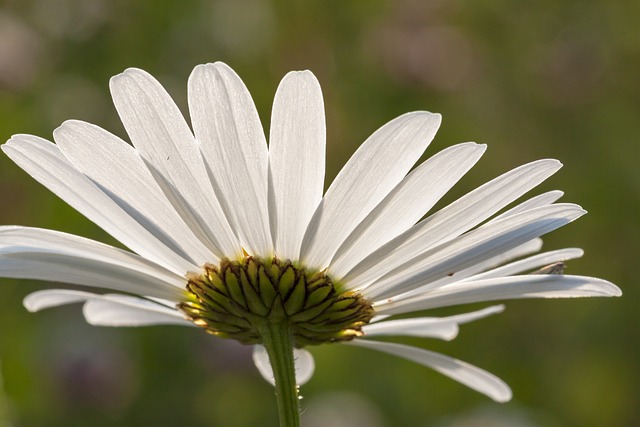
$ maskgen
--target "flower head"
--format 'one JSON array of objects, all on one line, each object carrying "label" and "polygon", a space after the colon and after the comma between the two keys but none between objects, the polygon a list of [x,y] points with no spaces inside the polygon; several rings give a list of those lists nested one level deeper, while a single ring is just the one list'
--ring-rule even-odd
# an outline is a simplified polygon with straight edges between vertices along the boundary
[{"label": "flower head", "polygon": [[324,195],[325,143],[324,105],[319,84],[310,71],[288,73],[275,94],[268,146],[255,106],[241,79],[224,63],[197,66],[190,77],[188,87],[191,128],[161,84],[143,70],[130,69],[110,80],[114,103],[133,145],[94,125],[74,120],[63,123],[54,133],[55,144],[32,135],[15,135],[2,147],[4,152],[28,173],[131,250],[131,252],[63,232],[15,226],[0,227],[0,276],[54,281],[119,292],[107,294],[69,290],[43,290],[27,296],[24,303],[30,311],[81,301],[89,324],[116,326],[171,324],[201,327],[211,334],[255,345],[254,361],[267,380],[272,373],[262,344],[267,323],[283,322],[297,350],[297,382],[304,383],[313,372],[313,359],[304,347],[331,342],[355,345],[394,354],[430,367],[502,402],[511,398],[510,389],[493,375],[460,361],[419,348],[375,340],[376,336],[389,335],[453,339],[459,325],[503,310],[502,305],[446,318],[416,317],[397,320],[390,316],[461,304],[519,298],[620,296],[617,286],[600,279],[562,274],[562,262],[583,255],[580,249],[564,249],[538,254],[541,236],[585,214],[578,205],[555,202],[563,193],[554,190],[510,206],[560,168],[558,160],[539,160],[507,172],[434,213],[428,213],[440,199],[481,157],[487,147],[469,142],[448,147],[412,169],[433,138],[440,124],[440,115],[417,111],[395,118],[371,135],[349,160]]}]

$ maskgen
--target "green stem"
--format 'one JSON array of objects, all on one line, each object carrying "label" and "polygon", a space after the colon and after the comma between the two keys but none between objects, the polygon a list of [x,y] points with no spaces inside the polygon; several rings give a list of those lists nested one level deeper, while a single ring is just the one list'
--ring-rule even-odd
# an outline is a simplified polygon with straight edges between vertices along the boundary
[{"label": "green stem", "polygon": [[260,332],[263,340],[263,344],[267,351],[275,380],[276,396],[281,427],[300,427],[299,407],[298,388],[296,382],[292,339],[289,326],[286,320],[274,321],[270,319],[263,323]]}]

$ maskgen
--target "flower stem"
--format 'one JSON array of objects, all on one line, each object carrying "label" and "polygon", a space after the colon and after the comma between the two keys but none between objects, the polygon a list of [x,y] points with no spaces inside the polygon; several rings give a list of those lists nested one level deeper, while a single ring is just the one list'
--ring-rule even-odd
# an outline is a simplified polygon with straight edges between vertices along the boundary
[{"label": "flower stem", "polygon": [[300,423],[298,389],[296,382],[292,340],[290,328],[288,322],[284,319],[279,321],[274,319],[270,319],[263,323],[260,331],[263,339],[263,344],[267,351],[275,380],[276,396],[281,427],[299,427]]}]

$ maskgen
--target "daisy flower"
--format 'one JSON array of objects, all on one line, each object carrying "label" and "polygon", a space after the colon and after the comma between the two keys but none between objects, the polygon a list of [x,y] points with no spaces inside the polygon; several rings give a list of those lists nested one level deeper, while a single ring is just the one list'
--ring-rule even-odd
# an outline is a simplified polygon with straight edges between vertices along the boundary
[{"label": "daisy flower", "polygon": [[113,101],[133,145],[94,125],[73,119],[64,123],[53,133],[54,143],[32,135],[14,135],[1,149],[21,168],[132,251],[125,250],[58,231],[16,226],[0,226],[0,276],[60,282],[117,292],[106,294],[74,290],[43,289],[24,298],[30,312],[81,301],[86,320],[93,325],[130,326],[169,324],[200,327],[210,334],[254,345],[254,360],[261,373],[276,386],[283,425],[297,425],[297,386],[310,378],[315,364],[306,347],[327,343],[342,343],[393,354],[432,368],[500,402],[511,399],[509,387],[493,375],[466,363],[428,350],[375,339],[381,336],[416,336],[450,340],[457,334],[459,325],[503,310],[501,306],[444,318],[405,315],[439,307],[504,299],[615,296],[622,294],[616,286],[602,279],[562,274],[563,261],[582,256],[582,250],[573,248],[540,253],[541,236],[579,218],[586,212],[575,204],[555,202],[563,193],[554,190],[512,205],[562,166],[557,160],[538,160],[505,173],[431,214],[433,206],[482,156],[487,146],[468,142],[446,148],[414,168],[440,126],[440,115],[422,111],[405,114],[385,124],[359,147],[324,194],[325,124],[322,90],[310,71],[287,73],[275,93],[268,144],[251,96],[240,78],[223,62],[196,66],[187,82],[191,128],[164,88],[148,73],[132,68],[110,79]]}]

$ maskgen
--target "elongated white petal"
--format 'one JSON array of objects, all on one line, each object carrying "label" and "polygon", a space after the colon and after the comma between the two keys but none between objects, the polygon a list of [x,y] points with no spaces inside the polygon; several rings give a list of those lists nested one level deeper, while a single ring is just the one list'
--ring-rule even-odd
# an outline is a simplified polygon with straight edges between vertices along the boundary
[{"label": "elongated white petal", "polygon": [[184,288],[185,282],[184,276],[177,275],[135,254],[92,240],[62,232],[44,229],[18,226],[0,226],[0,254],[37,251],[44,253],[62,254],[70,256],[75,256],[82,259],[90,259],[110,264],[141,273],[157,278],[159,282],[170,284],[179,288]]},{"label": "elongated white petal", "polygon": [[403,294],[393,299],[402,299],[421,294],[428,290],[438,288],[454,282],[458,282],[477,274],[500,265],[511,260],[539,251],[542,245],[542,239],[536,238],[521,245],[480,262],[474,264],[469,267],[458,271],[453,275],[443,277],[432,282],[427,283]]},{"label": "elongated white petal", "polygon": [[400,182],[422,154],[433,138],[441,121],[440,115],[424,112],[415,112],[403,115],[391,121],[378,130],[364,142],[343,168],[331,185],[315,212],[305,233],[301,249],[301,261],[309,267],[323,269],[328,265],[338,248],[360,221]]},{"label": "elongated white petal", "polygon": [[543,206],[551,204],[555,202],[562,197],[564,193],[558,190],[554,190],[539,195],[525,201],[493,218],[492,217],[492,221],[496,221],[504,218],[508,216],[523,212],[534,208]]},{"label": "elongated white petal", "polygon": [[582,276],[558,275],[526,275],[522,276],[501,277],[477,281],[452,284],[415,297],[396,302],[394,301],[376,304],[376,312],[383,314],[397,314],[432,308],[487,301],[530,298],[565,298],[588,297],[607,297],[618,296],[622,294],[618,287],[607,281],[600,279]]},{"label": "elongated white petal", "polygon": [[370,323],[362,328],[367,338],[373,336],[385,335],[398,336],[412,336],[452,340],[457,336],[459,330],[458,325],[471,322],[504,311],[505,305],[497,305],[471,312],[445,317],[422,317],[403,319],[380,321],[388,315],[379,316]]},{"label": "elongated white petal", "polygon": [[570,203],[544,206],[505,218],[500,221],[489,223],[460,237],[424,253],[390,273],[364,290],[367,297],[374,300],[388,298],[449,275],[491,258],[501,253],[514,248],[532,239],[554,230],[576,219],[585,213],[579,206]]},{"label": "elongated white petal", "polygon": [[501,304],[492,306],[479,310],[467,313],[460,314],[446,317],[444,319],[455,322],[459,325],[469,323],[489,316],[495,314],[501,313],[505,310],[505,306]]},{"label": "elongated white petal", "polygon": [[324,186],[326,133],[325,124],[324,103],[319,83],[313,74],[307,71],[289,73],[284,77],[277,90],[273,105],[269,142],[269,196],[271,229],[277,256],[283,259],[299,259],[302,240],[308,224],[322,197]]},{"label": "elongated white petal", "polygon": [[403,179],[389,194],[353,231],[339,249],[331,263],[328,271],[337,278],[342,277],[359,262],[373,251],[405,231],[413,225],[429,211],[433,206],[480,158],[486,149],[486,146],[473,143],[466,143],[450,147],[431,157]]},{"label": "elongated white petal", "polygon": [[34,292],[26,296],[23,301],[23,304],[26,309],[31,312],[37,312],[45,309],[76,303],[84,302],[97,295],[93,293],[82,291],[59,289],[48,289]]},{"label": "elongated white petal", "polygon": [[504,276],[514,275],[533,270],[554,263],[582,257],[583,251],[578,248],[568,248],[540,254],[521,260],[466,278],[465,281],[474,281]]},{"label": "elongated white petal", "polygon": [[[310,380],[315,369],[315,364],[314,359],[311,353],[303,349],[294,349],[294,358],[295,372],[297,385],[301,386]],[[260,345],[255,345],[253,349],[253,360],[258,370],[265,380],[275,386],[274,376],[266,349]]]},{"label": "elongated white petal", "polygon": [[218,262],[217,257],[203,245],[186,225],[166,198],[134,148],[116,136],[94,125],[79,121],[74,120],[66,122],[54,132],[55,141],[62,152],[78,170],[95,182],[110,198],[154,236],[177,253],[188,259],[196,265],[202,265],[207,262]]},{"label": "elongated white petal", "polygon": [[117,294],[108,294],[104,295],[81,291],[57,289],[51,289],[30,293],[23,301],[24,305],[29,311],[34,312],[49,308],[75,303],[84,303],[83,312],[88,323],[97,326],[131,326],[170,325],[196,326],[191,322],[187,321],[177,310],[140,298]]},{"label": "elongated white petal", "polygon": [[561,163],[555,160],[540,160],[519,167],[508,172],[472,191],[419,223],[382,247],[366,258],[347,274],[344,279],[352,288],[361,288],[366,286],[395,268],[429,249],[455,238],[483,221],[539,184],[554,173],[561,167]]},{"label": "elongated white petal", "polygon": [[457,336],[459,329],[456,322],[450,320],[431,317],[416,318],[382,321],[366,325],[362,329],[366,337],[390,335],[393,336],[412,336],[441,339],[449,341],[453,339]]},{"label": "elongated white petal", "polygon": [[88,323],[95,326],[124,327],[134,327],[158,325],[175,325],[195,327],[195,325],[187,320],[176,310],[152,302],[148,300],[124,295],[110,294],[88,299],[83,308],[83,314]]},{"label": "elongated white petal", "polygon": [[249,253],[261,256],[273,255],[267,205],[267,180],[268,152],[263,130],[252,98],[244,84],[234,71],[225,64],[218,62],[195,67],[189,79],[189,108],[195,135],[199,143],[208,169],[218,187],[218,195],[222,199],[229,219],[238,234],[243,246]]},{"label": "elongated white petal", "polygon": [[2,147],[3,151],[17,164],[39,182],[74,208],[132,250],[140,255],[180,274],[199,268],[171,250],[145,229],[101,190],[96,184],[76,169],[64,156],[55,144],[43,139],[30,135],[15,135]]},{"label": "elongated white petal", "polygon": [[128,69],[123,73],[113,77],[110,82],[111,93],[117,110],[133,144],[147,164],[150,171],[171,203],[186,223],[208,248],[220,258],[238,256],[242,254],[240,243],[234,233],[215,194],[198,145],[180,111],[164,88],[150,74],[138,69]]},{"label": "elongated white petal", "polygon": [[11,252],[6,248],[1,248],[0,253],[0,277],[41,280],[73,284],[94,288],[103,288],[178,301],[183,298],[184,292],[173,285],[159,280],[155,277],[117,265],[92,259],[84,258],[74,255],[69,255],[31,248]]},{"label": "elongated white petal", "polygon": [[508,402],[512,396],[511,390],[503,381],[491,374],[481,369],[459,360],[437,353],[414,347],[393,343],[372,341],[357,339],[346,343],[383,352],[397,356],[431,368],[442,374],[451,378],[485,395],[498,402]]}]

